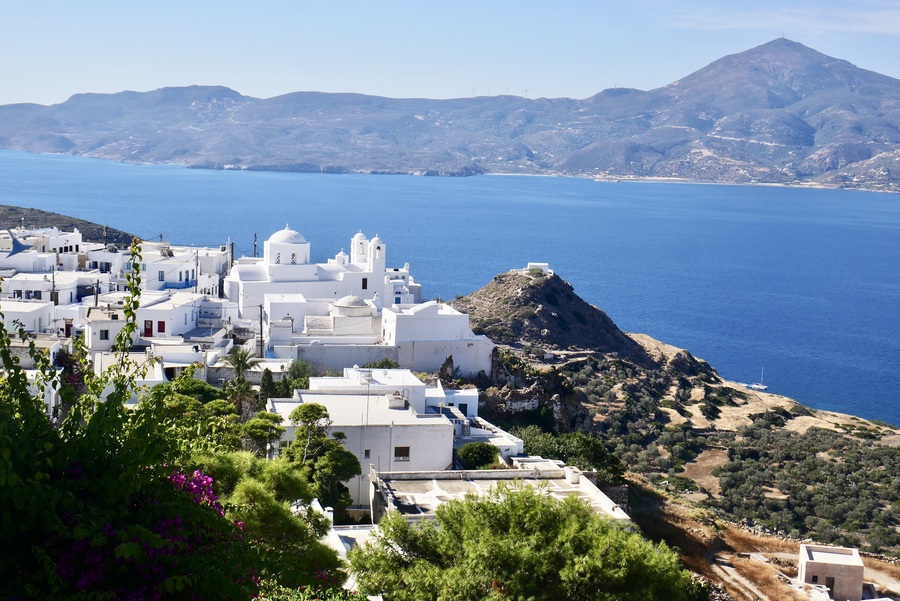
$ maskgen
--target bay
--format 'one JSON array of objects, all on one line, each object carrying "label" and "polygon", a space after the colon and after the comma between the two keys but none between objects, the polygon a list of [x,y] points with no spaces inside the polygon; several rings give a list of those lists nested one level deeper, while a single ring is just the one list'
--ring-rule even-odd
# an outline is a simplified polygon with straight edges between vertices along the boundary
[{"label": "bay", "polygon": [[507,176],[452,178],[191,170],[172,165],[127,165],[102,160],[0,151],[0,203],[53,211],[116,227],[148,239],[166,239],[176,244],[219,245],[234,241],[237,255],[253,253],[253,236],[257,234],[259,252],[266,237],[289,224],[312,243],[313,260],[322,261],[345,248],[356,231],[385,238],[389,266],[409,262],[415,278],[424,285],[424,296],[448,299],[480,288],[498,273],[533,262],[546,262],[585,299],[603,309],[626,331],[645,333],[709,361],[725,379],[755,382],[764,366],[769,392],[787,395],[807,405],[900,424],[900,199],[895,195],[843,190],[660,183],[599,183],[589,179]]}]

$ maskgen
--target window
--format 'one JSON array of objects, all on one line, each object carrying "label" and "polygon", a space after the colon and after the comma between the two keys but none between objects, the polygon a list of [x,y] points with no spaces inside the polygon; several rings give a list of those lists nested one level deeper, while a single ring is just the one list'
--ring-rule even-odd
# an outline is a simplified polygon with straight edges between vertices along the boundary
[{"label": "window", "polygon": [[368,278],[364,277],[363,279],[362,277],[362,289],[365,290],[368,288]]},{"label": "window", "polygon": [[397,446],[394,450],[394,461],[410,461],[410,447],[406,446],[402,447]]},{"label": "window", "polygon": [[276,264],[280,264],[280,253],[277,253],[275,262]]},{"label": "window", "polygon": [[401,297],[399,296],[395,296],[395,304],[401,304]]},{"label": "window", "polygon": [[818,582],[818,575],[813,575],[811,579],[811,583],[813,584],[817,584]]},{"label": "window", "polygon": [[179,282],[182,281],[183,277],[183,275],[181,271],[179,271]]},{"label": "window", "polygon": [[158,321],[157,325],[157,329],[158,333],[165,333],[166,329],[166,322],[164,321]]},{"label": "window", "polygon": [[291,264],[295,264],[296,262],[296,253],[291,253]]},{"label": "window", "polygon": [[191,280],[194,280],[196,276],[195,275],[195,269],[192,269],[191,272]]},{"label": "window", "polygon": [[365,449],[364,452],[364,457],[365,459],[369,459],[370,457],[370,449]]},{"label": "window", "polygon": [[158,281],[165,281],[165,272],[161,270],[159,271],[158,272]]},{"label": "window", "polygon": [[99,338],[104,341],[109,340],[109,330],[107,329],[101,329],[99,333]]}]

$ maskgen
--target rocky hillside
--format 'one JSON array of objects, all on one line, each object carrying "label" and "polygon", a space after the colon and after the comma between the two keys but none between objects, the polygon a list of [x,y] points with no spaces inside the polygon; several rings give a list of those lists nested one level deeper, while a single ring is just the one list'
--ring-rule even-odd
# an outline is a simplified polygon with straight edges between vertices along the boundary
[{"label": "rocky hillside", "polygon": [[574,293],[572,286],[556,275],[546,275],[538,269],[531,273],[511,272],[498,275],[487,285],[471,294],[457,299],[451,303],[457,309],[468,314],[475,332],[485,334],[496,341],[508,344],[516,343],[549,351],[592,351],[608,354],[614,353],[641,365],[649,365],[653,363],[642,347],[620,330],[602,310],[587,303]]},{"label": "rocky hillside", "polygon": [[488,420],[505,427],[537,425],[543,430],[592,432],[638,479],[689,503],[701,503],[715,516],[758,532],[796,539],[804,538],[900,556],[900,495],[896,480],[900,467],[900,430],[883,423],[807,408],[786,397],[754,391],[721,379],[712,367],[688,353],[642,334],[623,334],[603,311],[582,301],[566,281],[534,271],[500,274],[480,290],[453,303],[458,309],[469,312],[474,328],[492,338],[500,346],[491,380],[476,382],[482,390],[479,412]]},{"label": "rocky hillside", "polygon": [[85,241],[98,242],[108,242],[123,245],[131,244],[132,235],[116,229],[68,216],[37,209],[0,205],[0,229],[14,228],[21,226],[30,228],[55,227],[65,231],[71,231],[76,228],[81,232]]},{"label": "rocky hillside", "polygon": [[586,175],[601,178],[679,178],[697,181],[739,183],[800,183],[900,191],[900,80],[877,74],[783,38],[717,61],[670,84],[653,90],[607,89],[587,99],[492,96],[446,100],[382,98],[357,94],[294,93],[267,99],[252,98],[225,87],[197,86],[112,94],[80,94],[54,106],[23,104],[0,106],[0,148],[59,153],[143,163],[175,163],[204,168],[453,175],[488,173],[528,173]]}]

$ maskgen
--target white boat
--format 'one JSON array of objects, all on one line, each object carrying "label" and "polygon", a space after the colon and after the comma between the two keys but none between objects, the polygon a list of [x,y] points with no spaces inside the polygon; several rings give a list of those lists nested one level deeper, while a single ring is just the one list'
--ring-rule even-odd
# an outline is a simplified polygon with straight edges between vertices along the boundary
[{"label": "white boat", "polygon": [[747,383],[746,387],[754,390],[763,391],[767,390],[768,387],[764,384],[764,368],[761,368],[761,374],[759,382],[748,384]]}]

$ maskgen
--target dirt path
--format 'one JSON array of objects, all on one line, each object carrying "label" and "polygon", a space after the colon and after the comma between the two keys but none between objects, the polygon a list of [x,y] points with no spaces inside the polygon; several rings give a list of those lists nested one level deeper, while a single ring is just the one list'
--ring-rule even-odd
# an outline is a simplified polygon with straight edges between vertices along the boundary
[{"label": "dirt path", "polygon": [[756,587],[753,583],[742,576],[731,564],[729,555],[718,554],[713,556],[710,565],[712,569],[722,580],[725,584],[736,590],[748,601],[780,601],[776,599],[771,599]]}]

